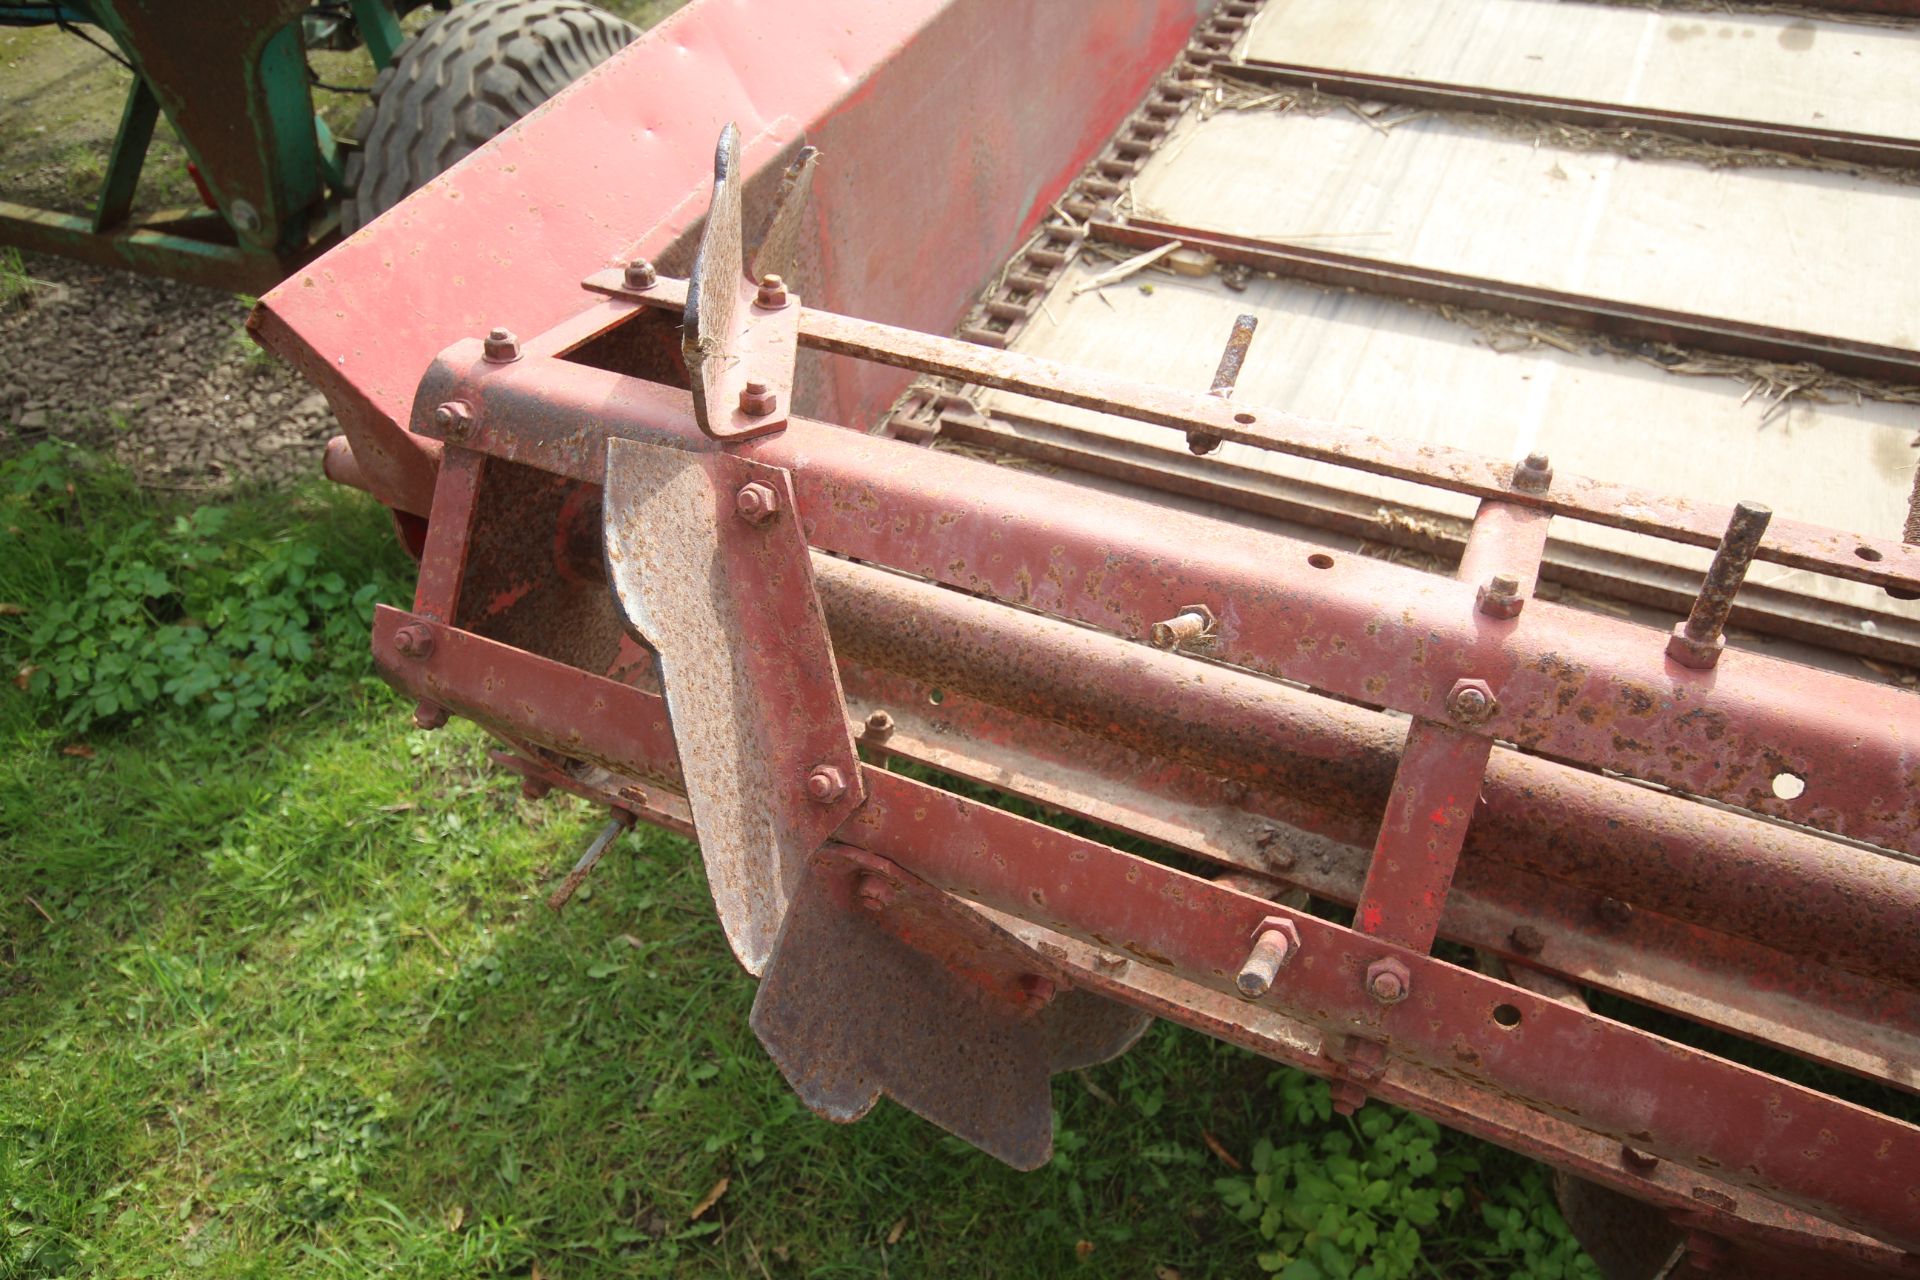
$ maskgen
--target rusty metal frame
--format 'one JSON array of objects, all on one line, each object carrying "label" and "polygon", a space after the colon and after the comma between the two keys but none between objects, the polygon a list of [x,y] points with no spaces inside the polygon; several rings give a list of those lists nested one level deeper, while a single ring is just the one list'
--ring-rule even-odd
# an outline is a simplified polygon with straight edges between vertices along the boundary
[{"label": "rusty metal frame", "polygon": [[1450,111],[1503,114],[1600,129],[1652,131],[1714,144],[1899,168],[1920,168],[1920,140],[1611,103],[1461,84],[1259,60],[1244,60],[1231,63],[1231,74],[1265,84],[1307,88],[1336,95]]},{"label": "rusty metal frame", "polygon": [[1329,286],[1446,305],[1495,310],[1522,317],[1633,340],[1670,343],[1754,359],[1813,364],[1834,372],[1906,384],[1920,384],[1920,353],[1909,349],[1551,289],[1141,218],[1118,221],[1109,218],[1092,221],[1087,233],[1092,240],[1134,248],[1154,248],[1173,240],[1251,269]]}]

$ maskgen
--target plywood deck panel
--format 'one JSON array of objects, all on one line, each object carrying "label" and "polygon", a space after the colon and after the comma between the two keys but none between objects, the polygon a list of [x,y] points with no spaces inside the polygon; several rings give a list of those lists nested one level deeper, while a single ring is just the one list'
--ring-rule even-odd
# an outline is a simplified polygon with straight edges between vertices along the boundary
[{"label": "plywood deck panel", "polygon": [[1689,163],[1634,161],[1614,153],[1551,148],[1431,116],[1386,130],[1350,115],[1233,110],[1181,125],[1134,182],[1131,201],[1139,214],[1184,225],[1312,246],[1500,280],[1906,348],[1920,347],[1920,189],[1812,171],[1712,169]]},{"label": "plywood deck panel", "polygon": [[[1020,351],[1168,385],[1205,389],[1236,314],[1250,311],[1261,319],[1234,399],[1346,423],[1362,429],[1515,459],[1536,448],[1550,453],[1556,469],[1729,504],[1742,497],[1767,502],[1784,516],[1885,534],[1900,528],[1914,463],[1920,408],[1876,402],[1833,404],[1790,402],[1771,416],[1732,379],[1680,377],[1639,361],[1542,347],[1519,353],[1497,353],[1472,329],[1429,310],[1386,299],[1255,277],[1245,292],[1231,292],[1215,278],[1191,279],[1156,273],[1074,297],[1071,288],[1091,270],[1077,265],[1014,345]],[[1231,463],[1444,514],[1471,515],[1471,499],[1229,442],[1216,456]],[[1001,393],[990,393],[985,407],[1184,453],[1181,433]],[[1878,590],[1761,563],[1752,581],[1903,617],[1920,617],[1920,606],[1892,600]],[[1704,568],[1707,552],[1563,519],[1554,525],[1557,538],[1695,569]]]},{"label": "plywood deck panel", "polygon": [[1513,91],[1907,138],[1920,138],[1920,98],[1913,89],[1920,67],[1920,32],[1780,15],[1666,11],[1537,0],[1269,0],[1242,47],[1242,57],[1372,74],[1418,78]]}]

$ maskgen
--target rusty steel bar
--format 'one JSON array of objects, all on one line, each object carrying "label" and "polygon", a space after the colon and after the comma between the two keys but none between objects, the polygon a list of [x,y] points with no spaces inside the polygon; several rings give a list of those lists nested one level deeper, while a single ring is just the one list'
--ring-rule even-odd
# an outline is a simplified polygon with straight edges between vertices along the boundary
[{"label": "rusty steel bar", "polygon": [[[1729,514],[1725,508],[1609,482],[1562,475],[1541,493],[1517,489],[1512,463],[1433,443],[1396,440],[1270,408],[1251,408],[1022,354],[805,308],[800,315],[800,346],[978,384],[1159,426],[1211,434],[1227,440],[1482,498],[1501,498],[1588,522],[1700,547],[1717,547]],[[1920,549],[1889,539],[1859,537],[1799,522],[1778,521],[1757,555],[1768,562],[1871,584],[1920,590]],[[596,274],[586,284],[603,292],[644,299],[645,305],[676,311],[684,302],[685,282],[663,278],[642,296],[624,287],[618,271]],[[426,432],[416,403],[414,431]]]},{"label": "rusty steel bar", "polygon": [[1138,247],[1178,242],[1251,269],[1325,285],[1453,306],[1499,311],[1522,317],[1640,341],[1668,343],[1766,361],[1815,364],[1830,371],[1905,384],[1920,384],[1920,351],[1725,318],[1714,317],[1298,245],[1138,218],[1125,223],[1094,221],[1088,236],[1108,243]]},{"label": "rusty steel bar", "polygon": [[[1143,502],[1107,496],[1091,504],[1070,484],[795,418],[785,432],[741,445],[744,456],[792,470],[797,505],[811,544],[1132,637],[1200,602],[1219,619],[1215,653],[1227,661],[1365,703],[1439,720],[1455,719],[1446,695],[1461,677],[1487,680],[1498,700],[1484,732],[1541,754],[1603,768],[1838,834],[1912,852],[1920,829],[1920,794],[1910,761],[1920,750],[1920,698],[1745,651],[1730,655],[1708,674],[1666,660],[1657,631],[1536,600],[1519,629],[1479,614],[1471,586]],[[431,405],[465,396],[477,401],[471,447],[600,484],[608,435],[674,442],[693,429],[687,393],[594,368],[530,357],[509,365],[485,365],[473,340],[437,360],[422,384],[415,429],[432,430]],[[1806,783],[1793,797],[1775,793],[1775,778],[1787,772]]]},{"label": "rusty steel bar", "polygon": [[1336,95],[1426,107],[1438,110],[1504,114],[1592,128],[1647,130],[1731,147],[1754,148],[1896,168],[1920,168],[1920,140],[1569,98],[1511,90],[1257,60],[1231,63],[1230,74],[1266,84],[1307,88]]},{"label": "rusty steel bar", "polygon": [[[1302,961],[1289,965],[1264,1002],[1333,1036],[1360,1034],[1388,1040],[1395,1056],[1419,1066],[1470,1075],[1478,1099],[1510,1098],[1550,1115],[1577,1117],[1584,1132],[1636,1146],[1752,1193],[1907,1249],[1919,1246],[1920,1129],[1534,995],[1520,988],[1412,952],[1385,950],[1406,974],[1407,999],[1385,1006],[1366,995],[1361,976],[1381,958],[1383,945],[1328,922],[889,773],[868,768],[869,800],[838,835],[844,842],[884,856],[937,887],[1230,994],[1249,940],[1270,917],[1289,920],[1300,936]],[[512,722],[549,691],[591,711],[555,725],[570,751],[642,777],[671,770],[674,741],[657,696],[382,606],[375,617],[375,653],[382,671],[404,688],[444,700],[482,723]],[[429,627],[439,641],[422,660],[397,651],[395,634],[404,624]],[[1524,1145],[1525,1123],[1499,1133]]]},{"label": "rusty steel bar", "polygon": [[[1230,669],[1208,667],[1060,622],[823,556],[815,570],[837,655],[843,660],[911,676],[930,685],[1274,793],[1311,801],[1286,813],[1287,821],[1345,843],[1372,843],[1391,792],[1402,733],[1388,717]],[[1920,866],[1502,748],[1494,752],[1464,848],[1467,858],[1514,866],[1883,980],[1920,984],[1920,934],[1909,926],[1920,913]]]}]

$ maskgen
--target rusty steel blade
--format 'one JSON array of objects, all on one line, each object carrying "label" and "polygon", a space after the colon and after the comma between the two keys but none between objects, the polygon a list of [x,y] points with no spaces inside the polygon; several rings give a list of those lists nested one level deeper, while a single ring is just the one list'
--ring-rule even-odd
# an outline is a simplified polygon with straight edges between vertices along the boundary
[{"label": "rusty steel blade", "polygon": [[783,176],[774,213],[754,257],[752,279],[757,283],[769,274],[784,275],[793,271],[797,265],[804,213],[820,151],[812,146],[804,146]]},{"label": "rusty steel blade", "polygon": [[719,452],[698,452],[616,438],[608,440],[603,529],[609,574],[625,623],[659,654],[660,676],[712,893],[728,940],[744,967],[757,975],[770,954],[789,895],[804,861],[861,802],[863,787],[833,657],[786,471]]},{"label": "rusty steel blade", "polygon": [[[738,128],[730,122],[722,131],[715,155],[715,177],[709,210],[687,286],[681,344],[699,428],[715,440],[745,439],[783,429],[789,416],[798,334],[799,298],[785,294],[777,307],[760,304],[756,284],[746,278],[743,242],[743,181]],[[803,154],[801,179],[810,171],[810,157]],[[803,200],[806,184],[796,177],[799,190],[790,193]],[[776,215],[776,234],[797,235],[797,229],[782,232]]]},{"label": "rusty steel blade", "polygon": [[847,1124],[864,1116],[882,1094],[1017,1169],[1035,1169],[1050,1159],[1052,1132],[1050,1078],[1055,1049],[1045,1013],[1063,977],[1008,933],[972,909],[905,873],[884,858],[831,844],[812,857],[752,1006],[751,1025],[781,1072],[809,1108],[829,1120]]}]

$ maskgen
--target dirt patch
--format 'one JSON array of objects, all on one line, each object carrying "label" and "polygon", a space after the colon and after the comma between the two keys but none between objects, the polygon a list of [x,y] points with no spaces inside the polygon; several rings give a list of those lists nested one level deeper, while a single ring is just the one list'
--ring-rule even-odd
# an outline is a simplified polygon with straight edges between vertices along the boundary
[{"label": "dirt patch", "polygon": [[157,487],[210,490],[244,478],[277,481],[318,473],[324,440],[338,430],[323,396],[244,337],[247,300],[216,291],[29,254],[23,261],[33,284],[26,299],[0,313],[0,448],[15,447],[52,436],[102,449],[122,459],[143,482]]}]

